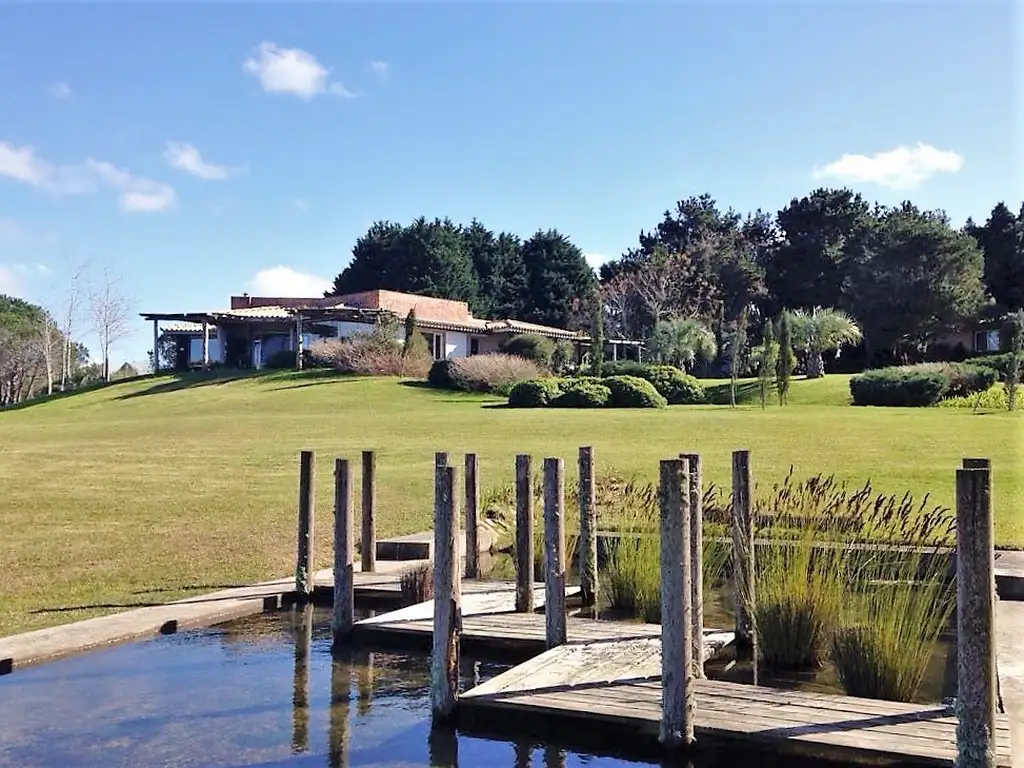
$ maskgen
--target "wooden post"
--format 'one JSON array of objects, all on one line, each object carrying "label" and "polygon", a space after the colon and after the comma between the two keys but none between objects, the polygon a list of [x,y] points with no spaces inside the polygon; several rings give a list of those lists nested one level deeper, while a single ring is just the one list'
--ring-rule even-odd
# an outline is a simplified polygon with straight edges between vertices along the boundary
[{"label": "wooden post", "polygon": [[[153,373],[159,373],[160,369],[159,344],[159,340],[160,336],[159,331],[159,320],[155,319],[153,321]],[[62,368],[68,365],[65,360],[62,364]]]},{"label": "wooden post", "polygon": [[458,531],[458,503],[456,495],[456,469],[447,465],[447,454],[438,453],[435,457],[434,584],[434,619],[431,676],[431,701],[433,722],[437,725],[451,721],[455,713],[459,680],[459,642],[461,630],[461,570],[459,566]]},{"label": "wooden post", "polygon": [[956,474],[957,528],[957,619],[958,657],[957,734],[958,768],[991,768],[995,765],[996,701],[994,559],[994,535],[991,496],[991,477],[989,469],[958,469]]},{"label": "wooden post", "polygon": [[516,567],[516,611],[528,613],[534,611],[534,596],[533,592],[534,570],[533,529],[533,480],[531,455],[519,453],[516,457],[516,538],[515,545]]},{"label": "wooden post", "polygon": [[353,547],[352,474],[348,460],[338,458],[335,463],[335,510],[334,533],[333,594],[332,627],[333,640],[336,645],[351,632],[354,622],[354,580]]},{"label": "wooden post", "polygon": [[314,585],[313,560],[313,532],[315,473],[315,454],[311,451],[301,451],[300,461],[298,535],[297,558],[295,577],[296,583],[295,589],[301,602],[312,596]]},{"label": "wooden post", "polygon": [[567,643],[565,583],[564,486],[564,464],[562,458],[545,458],[544,463],[544,537],[545,563],[545,611],[546,645],[548,649]]},{"label": "wooden post", "polygon": [[690,509],[686,465],[681,459],[661,461],[659,495],[661,528],[660,533],[662,674],[662,717],[660,731],[660,742],[671,749],[687,746],[694,742],[694,686],[693,682],[689,523]]},{"label": "wooden post", "polygon": [[579,448],[578,460],[580,515],[579,566],[582,603],[587,606],[596,606],[598,587],[597,550],[597,521],[595,491],[595,474],[593,448],[586,446]]},{"label": "wooden post", "polygon": [[479,464],[477,455],[470,453],[465,456],[465,564],[466,578],[480,578],[478,529],[479,524],[478,519],[480,495],[478,482]]},{"label": "wooden post", "polygon": [[361,502],[361,572],[372,572],[376,570],[376,540],[375,517],[376,487],[375,456],[374,451],[362,451],[362,472],[361,481],[362,485]]},{"label": "wooden post", "polygon": [[309,750],[309,695],[310,691],[309,672],[311,652],[313,617],[313,606],[307,604],[298,609],[299,626],[295,643],[293,687],[293,720],[292,749],[296,752],[304,752]]},{"label": "wooden post", "polygon": [[704,616],[703,599],[704,587],[703,580],[703,558],[702,463],[700,454],[685,454],[680,457],[685,460],[689,481],[688,488],[690,511],[690,538],[693,664],[695,677],[702,680],[705,676],[704,671],[705,661],[703,635]]},{"label": "wooden post", "polygon": [[733,552],[733,568],[736,642],[739,649],[748,650],[753,647],[755,630],[754,613],[756,602],[753,516],[751,506],[751,475],[749,450],[735,450],[732,455],[732,512],[731,517]]}]

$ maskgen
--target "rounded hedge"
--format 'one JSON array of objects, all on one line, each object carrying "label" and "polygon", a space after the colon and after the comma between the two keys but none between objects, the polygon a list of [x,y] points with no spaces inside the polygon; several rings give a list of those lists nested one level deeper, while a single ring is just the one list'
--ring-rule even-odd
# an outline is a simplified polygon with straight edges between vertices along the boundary
[{"label": "rounded hedge", "polygon": [[545,369],[550,369],[552,364],[552,358],[555,351],[555,342],[550,338],[534,334],[518,334],[509,338],[500,345],[500,351],[505,354],[521,357],[528,359]]},{"label": "rounded hedge", "polygon": [[443,359],[434,362],[428,374],[427,381],[428,385],[434,388],[450,390],[456,390],[460,388],[456,378],[455,360]]},{"label": "rounded hedge", "polygon": [[986,391],[993,387],[999,378],[998,372],[995,368],[979,365],[958,364],[952,363],[947,365],[947,376],[949,384],[947,397],[965,397],[977,393]]},{"label": "rounded hedge", "polygon": [[650,382],[644,379],[632,376],[612,376],[602,379],[602,384],[610,390],[611,394],[610,405],[614,407],[639,408],[659,408],[667,406],[667,401]]},{"label": "rounded hedge", "polygon": [[620,360],[616,361],[605,361],[602,365],[602,373],[604,377],[621,376],[631,376],[646,379],[651,366],[632,360]]},{"label": "rounded hedge", "polygon": [[697,379],[672,366],[650,366],[642,378],[651,382],[660,394],[665,397],[669,404],[694,404],[706,402],[705,392]]},{"label": "rounded hedge", "polygon": [[509,407],[521,407],[530,408],[545,407],[561,394],[563,385],[560,380],[552,378],[544,378],[517,383],[510,391],[508,401]]},{"label": "rounded hedge", "polygon": [[597,408],[606,406],[611,398],[611,390],[603,384],[596,381],[577,380],[572,382],[556,397],[550,401],[549,406],[559,408]]},{"label": "rounded hedge", "polygon": [[949,382],[947,376],[940,372],[891,369],[881,369],[868,371],[851,379],[849,385],[854,405],[867,406],[921,407],[935,405],[948,390]]}]

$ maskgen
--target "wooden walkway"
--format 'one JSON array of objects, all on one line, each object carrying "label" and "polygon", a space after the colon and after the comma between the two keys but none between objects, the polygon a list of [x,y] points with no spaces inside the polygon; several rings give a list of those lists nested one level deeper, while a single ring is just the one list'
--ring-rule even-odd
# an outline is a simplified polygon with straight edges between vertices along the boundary
[{"label": "wooden walkway", "polygon": [[[783,690],[706,680],[696,682],[696,732],[698,737],[766,743],[783,750],[823,758],[861,762],[898,761],[922,765],[953,766],[956,755],[956,718],[949,709],[940,705],[916,705],[825,694]],[[661,716],[660,641],[654,638],[570,644],[546,652],[461,695],[459,702],[460,716],[472,732],[475,715],[482,714],[492,731],[496,724],[515,729],[515,715],[534,720],[589,723],[597,727],[621,726],[624,734],[637,734],[649,742],[657,739]],[[1010,768],[1009,728],[1006,717],[999,717],[997,766]]]}]

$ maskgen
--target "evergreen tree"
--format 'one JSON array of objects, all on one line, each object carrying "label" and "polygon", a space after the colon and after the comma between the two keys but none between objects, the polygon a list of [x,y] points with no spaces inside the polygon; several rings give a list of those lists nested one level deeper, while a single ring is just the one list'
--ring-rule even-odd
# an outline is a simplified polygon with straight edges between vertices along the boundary
[{"label": "evergreen tree", "polygon": [[416,318],[415,309],[411,309],[405,320],[405,341],[402,353],[407,368],[409,363],[414,363],[430,359],[430,354],[425,337],[419,330]]},{"label": "evergreen tree", "polygon": [[764,324],[762,343],[757,353],[757,364],[760,402],[762,409],[766,408],[769,395],[773,387],[778,355],[778,346],[775,340],[774,323],[769,319]]},{"label": "evergreen tree", "polygon": [[789,313],[783,310],[779,320],[779,352],[776,367],[776,388],[780,405],[786,405],[788,401],[788,396],[792,374],[795,368],[796,362],[795,355],[792,344],[792,337]]},{"label": "evergreen tree", "polygon": [[744,308],[736,321],[730,341],[730,407],[736,408],[736,389],[742,363],[742,358],[747,342],[748,309]]},{"label": "evergreen tree", "polygon": [[573,325],[575,306],[585,307],[596,287],[596,279],[580,248],[557,230],[537,231],[522,247],[522,259],[525,270],[526,288],[522,319],[535,323],[557,327],[568,328]]}]

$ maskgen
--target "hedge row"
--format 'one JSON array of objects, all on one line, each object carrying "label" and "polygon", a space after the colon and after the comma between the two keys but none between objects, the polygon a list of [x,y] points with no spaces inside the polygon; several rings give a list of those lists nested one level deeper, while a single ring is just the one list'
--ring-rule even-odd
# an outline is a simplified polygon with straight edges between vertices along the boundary
[{"label": "hedge row", "polygon": [[614,361],[603,365],[603,374],[605,378],[612,377],[629,376],[647,380],[665,397],[669,404],[697,404],[707,402],[705,392],[697,379],[675,367],[667,365],[652,365],[631,361]]},{"label": "hedge row", "polygon": [[998,376],[995,370],[987,367],[954,363],[927,363],[918,365],[871,370],[850,379],[850,390],[854,405],[873,406],[917,407],[932,406],[947,397],[966,397],[979,392],[985,392],[996,383]]},{"label": "hedge row", "polygon": [[513,407],[534,407],[590,408],[603,407],[626,408],[663,408],[669,403],[649,381],[634,376],[612,376],[603,378],[585,377],[566,379],[548,378],[522,382],[514,387],[509,396],[508,404]]}]

